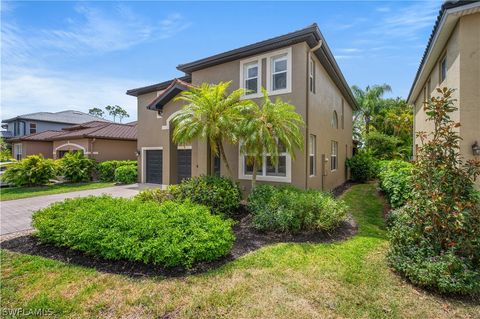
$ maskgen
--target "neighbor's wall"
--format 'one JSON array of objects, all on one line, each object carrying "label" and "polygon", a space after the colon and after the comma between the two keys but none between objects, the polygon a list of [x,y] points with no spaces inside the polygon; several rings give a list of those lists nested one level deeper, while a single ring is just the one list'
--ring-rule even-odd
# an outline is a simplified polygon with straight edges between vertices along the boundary
[{"label": "neighbor's wall", "polygon": [[[414,129],[415,134],[414,145],[414,156],[416,153],[416,148],[421,145],[421,142],[417,136],[416,132],[431,132],[433,129],[433,125],[431,121],[427,121],[427,117],[423,107],[426,100],[432,96],[438,95],[435,89],[445,87],[452,88],[456,90],[453,94],[453,98],[459,99],[460,75],[460,29],[458,24],[453,31],[442,52],[430,72],[426,82],[422,84],[422,89],[419,94],[415,99],[414,108],[415,106]],[[445,80],[440,83],[440,64],[442,59],[446,54],[447,72]],[[460,113],[455,111],[452,115],[452,119],[455,121],[460,121]]]},{"label": "neighbor's wall", "polygon": [[103,161],[114,160],[136,160],[137,141],[123,140],[101,139],[90,139],[89,157],[94,159],[99,162]]},{"label": "neighbor's wall", "polygon": [[85,138],[81,139],[61,140],[59,140],[53,141],[53,149],[52,151],[54,158],[57,158],[58,151],[63,150],[72,151],[76,151],[81,150],[85,152],[89,152],[90,151],[89,146],[89,140]]},{"label": "neighbor's wall", "polygon": [[52,145],[53,147],[53,143],[48,141],[24,141],[23,140],[22,145],[23,159],[27,156],[33,155],[37,155],[41,154],[45,158],[53,158],[53,153],[52,155],[53,150]]},{"label": "neighbor's wall", "polygon": [[[466,161],[474,158],[473,152],[471,147],[477,140],[480,144],[480,12],[462,17],[459,23],[460,37],[460,88],[459,92],[460,98],[459,102],[460,112],[460,134],[462,138],[460,142],[460,150]],[[477,178],[477,186],[480,186],[480,178]],[[480,159],[479,155],[476,159]]]}]

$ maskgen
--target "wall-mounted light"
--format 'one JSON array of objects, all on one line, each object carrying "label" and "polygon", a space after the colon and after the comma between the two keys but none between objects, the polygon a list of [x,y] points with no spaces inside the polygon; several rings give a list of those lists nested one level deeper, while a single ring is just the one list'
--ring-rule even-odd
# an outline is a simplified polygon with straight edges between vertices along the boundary
[{"label": "wall-mounted light", "polygon": [[141,151],[137,150],[135,152],[136,157],[139,157],[140,156],[140,152]]},{"label": "wall-mounted light", "polygon": [[480,144],[479,146],[478,141],[474,141],[476,142],[472,145],[472,149],[473,155],[478,156],[480,156]]}]

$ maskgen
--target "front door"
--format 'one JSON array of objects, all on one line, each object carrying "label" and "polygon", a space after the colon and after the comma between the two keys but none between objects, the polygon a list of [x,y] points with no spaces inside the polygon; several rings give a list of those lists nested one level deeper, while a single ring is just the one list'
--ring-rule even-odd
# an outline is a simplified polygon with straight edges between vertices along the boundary
[{"label": "front door", "polygon": [[162,172],[163,162],[163,150],[145,150],[145,161],[146,165],[145,174],[145,182],[148,183],[162,184],[163,176]]},{"label": "front door", "polygon": [[177,177],[178,181],[177,181],[179,184],[182,180],[187,179],[191,177],[191,149],[181,149],[177,150]]}]

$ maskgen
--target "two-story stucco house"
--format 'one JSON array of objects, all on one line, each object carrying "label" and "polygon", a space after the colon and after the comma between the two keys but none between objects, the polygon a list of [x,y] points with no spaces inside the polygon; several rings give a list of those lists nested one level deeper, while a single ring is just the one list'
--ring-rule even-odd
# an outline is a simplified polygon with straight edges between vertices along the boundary
[{"label": "two-story stucco house", "polygon": [[[454,96],[458,110],[452,114],[452,120],[460,122],[459,133],[462,139],[460,143],[460,152],[466,160],[480,157],[475,150],[475,145],[480,142],[480,1],[447,1],[442,6],[409,95],[408,102],[414,105],[415,109],[414,124],[414,132],[432,132],[433,124],[426,120],[426,115],[422,104],[433,95],[437,94],[435,90],[439,87],[447,87],[455,89]],[[420,142],[414,135],[414,155]],[[480,185],[480,181],[478,179],[476,184]]]},{"label": "two-story stucco house", "polygon": [[[182,102],[173,100],[179,93],[202,83],[217,83],[221,81],[232,81],[231,90],[243,87],[252,90],[246,97],[260,103],[261,87],[266,88],[272,100],[278,97],[296,106],[296,111],[301,114],[306,124],[303,130],[305,144],[303,150],[298,150],[294,161],[287,153],[282,155],[276,168],[267,159],[258,174],[258,181],[278,184],[287,183],[302,188],[312,188],[330,190],[344,183],[349,176],[344,161],[352,155],[352,113],[357,104],[318,26],[314,24],[304,29],[178,66],[186,75],[180,78],[145,87],[128,90],[127,94],[138,97],[138,121],[139,181],[145,183],[174,184],[187,177],[205,174],[217,174],[228,175],[223,163],[211,155],[205,141],[197,140],[189,145],[176,145],[172,143],[171,119],[182,106]],[[240,183],[244,191],[249,189],[252,173],[237,145],[226,145],[226,155],[234,174],[233,178]]]}]

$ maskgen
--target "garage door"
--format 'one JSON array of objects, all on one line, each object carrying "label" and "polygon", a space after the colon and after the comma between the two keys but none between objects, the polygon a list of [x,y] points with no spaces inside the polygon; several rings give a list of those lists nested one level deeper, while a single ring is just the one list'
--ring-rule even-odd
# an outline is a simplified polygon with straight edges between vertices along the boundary
[{"label": "garage door", "polygon": [[176,182],[180,183],[182,180],[187,179],[191,177],[191,152],[190,148],[185,150],[177,150],[177,175],[178,181]]},{"label": "garage door", "polygon": [[163,158],[163,150],[146,150],[146,156],[145,160],[146,164],[146,177],[145,182],[148,183],[162,184],[162,180],[163,178],[162,174]]}]

